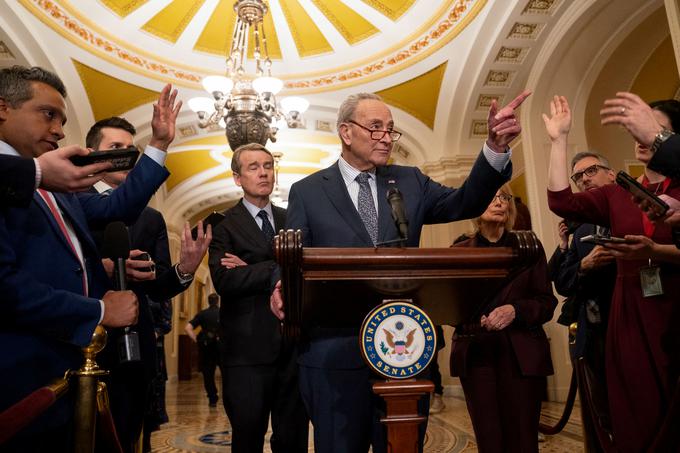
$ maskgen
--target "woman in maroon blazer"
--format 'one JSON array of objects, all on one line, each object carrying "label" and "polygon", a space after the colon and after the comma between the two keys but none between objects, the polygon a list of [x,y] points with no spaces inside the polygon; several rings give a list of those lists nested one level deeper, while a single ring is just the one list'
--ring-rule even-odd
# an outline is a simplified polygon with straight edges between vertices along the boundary
[{"label": "woman in maroon blazer", "polygon": [[[541,324],[551,320],[557,303],[548,275],[545,253],[541,250],[541,258],[531,267],[520,273],[505,285],[492,300],[484,301],[489,304],[480,319],[468,324],[456,326],[450,362],[452,375],[460,377],[480,453],[499,452],[538,452],[538,427],[542,397],[545,390],[546,376],[553,374],[549,343]],[[516,212],[510,188],[505,184],[498,192],[485,212],[475,221],[477,231],[470,237],[464,237],[452,246],[458,247],[498,247],[509,246],[507,232],[512,228]]]}]

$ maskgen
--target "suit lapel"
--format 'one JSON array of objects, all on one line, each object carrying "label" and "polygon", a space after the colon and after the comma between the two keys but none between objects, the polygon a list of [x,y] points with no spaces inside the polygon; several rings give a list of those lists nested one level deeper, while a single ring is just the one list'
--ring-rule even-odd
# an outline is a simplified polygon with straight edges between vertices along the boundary
[{"label": "suit lapel", "polygon": [[286,214],[286,210],[272,205],[272,211],[274,219],[274,229],[276,234],[278,234],[279,230],[285,228]]},{"label": "suit lapel", "polygon": [[[41,196],[40,196],[37,191],[34,194],[34,200],[37,204],[43,211],[50,226],[53,230],[55,234],[70,253],[76,256],[75,252],[59,226],[56,219],[54,215]],[[61,208],[61,204],[58,201],[57,203]],[[54,194],[56,200],[56,194]]]},{"label": "suit lapel", "polygon": [[59,194],[54,194],[58,204],[61,209],[63,214],[69,221],[76,234],[77,238],[80,243],[82,252],[84,257],[88,255],[87,251],[89,251],[95,255],[98,255],[98,249],[94,241],[84,217],[77,215],[72,203],[77,198],[73,195]]},{"label": "suit lapel", "polygon": [[262,248],[271,249],[255,220],[247,209],[243,204],[242,199],[230,212],[233,218],[235,224],[241,231],[243,235],[247,237],[256,245]]},{"label": "suit lapel", "polygon": [[337,161],[333,166],[329,167],[324,173],[323,178],[323,187],[329,199],[337,211],[339,215],[367,245],[373,246],[373,243],[357,210],[349,196],[348,192],[338,166]]}]

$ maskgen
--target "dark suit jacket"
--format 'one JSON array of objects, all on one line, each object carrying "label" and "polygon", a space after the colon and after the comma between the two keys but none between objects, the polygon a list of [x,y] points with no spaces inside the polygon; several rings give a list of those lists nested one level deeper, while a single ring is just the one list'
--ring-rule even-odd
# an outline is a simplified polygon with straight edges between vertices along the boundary
[{"label": "dark suit jacket", "polygon": [[[408,246],[416,248],[419,244],[422,225],[449,222],[478,216],[484,211],[500,186],[508,180],[513,170],[510,163],[501,174],[491,167],[481,153],[464,184],[458,189],[445,187],[427,177],[418,168],[392,165],[377,168],[376,179],[378,194],[378,241],[397,240],[399,236],[385,196],[391,183],[398,187],[403,196],[405,212],[409,222],[408,231]],[[370,237],[350,197],[337,164],[321,170],[294,184],[290,189],[287,228],[302,230],[304,247],[373,247]],[[344,332],[321,329],[311,333],[313,339],[301,348],[300,363],[312,367],[339,369],[359,368],[364,366],[359,351],[356,328]]]},{"label": "dark suit jacket", "polygon": [[666,176],[676,179],[680,179],[680,134],[677,133],[668,138],[654,154],[648,165],[649,168]]},{"label": "dark suit jacket", "polygon": [[[59,206],[72,225],[81,243],[89,281],[89,298],[82,295],[82,271],[80,263],[67,242],[48,208],[36,192],[29,208],[3,208],[0,217],[0,292],[3,304],[3,317],[0,330],[0,411],[36,389],[63,375],[65,370],[77,368],[83,362],[80,348],[88,344],[101,313],[99,300],[110,286],[88,226],[102,226],[113,220],[134,221],[157,189],[168,176],[168,171],[144,155],[124,184],[109,197],[92,194],[54,194]],[[65,405],[59,404],[46,414],[47,423],[56,426],[62,425],[68,417]]]},{"label": "dark suit jacket", "polygon": [[563,253],[557,250],[551,259],[548,265],[551,278],[554,282],[556,291],[561,295],[569,298],[567,303],[574,305],[570,307],[564,307],[562,312],[566,319],[560,318],[560,322],[567,326],[571,323],[577,321],[579,309],[589,299],[595,300],[599,306],[601,311],[602,322],[606,327],[611,299],[614,288],[616,273],[616,264],[614,263],[602,268],[592,270],[586,274],[579,273],[581,260],[593,250],[594,244],[580,242],[582,237],[596,233],[596,226],[592,224],[583,224],[575,230],[568,250]]},{"label": "dark suit jacket", "polygon": [[[515,320],[501,332],[483,333],[481,335],[497,335],[508,334],[522,376],[545,376],[553,374],[549,343],[542,325],[551,320],[557,301],[553,293],[548,274],[545,254],[541,247],[541,256],[535,264],[515,277],[504,286],[496,297],[485,315],[498,306],[509,304],[514,306],[516,315]],[[466,368],[474,351],[470,346],[475,342],[475,336],[464,335],[459,334],[457,329],[452,341],[451,366],[451,375],[456,376],[466,376]],[[455,247],[468,247],[489,246],[486,240],[477,236],[456,244]],[[496,245],[503,245],[503,237]]]},{"label": "dark suit jacket", "polygon": [[[209,263],[214,286],[221,299],[220,315],[222,328],[221,339],[223,347],[223,366],[271,364],[279,357],[281,349],[281,339],[279,323],[270,310],[269,301],[271,290],[271,276],[275,265],[272,245],[267,243],[263,234],[241,200],[237,205],[227,211],[224,219],[214,230],[209,252]],[[238,256],[249,265],[227,270],[219,263],[225,252]],[[286,220],[286,210],[272,205],[275,232],[283,228]]]},{"label": "dark suit jacket", "polygon": [[[128,228],[131,250],[137,249],[147,252],[156,265],[156,280],[141,282],[130,282],[127,288],[135,291],[139,300],[139,317],[135,330],[139,333],[142,359],[147,385],[156,373],[156,345],[153,319],[148,299],[159,302],[171,298],[185,290],[189,286],[180,284],[176,271],[171,265],[166,223],[161,213],[153,208],[145,207],[137,220]],[[122,329],[109,329],[109,340],[105,349],[100,355],[100,364],[108,369],[112,369],[118,366],[117,340],[122,333]],[[103,248],[103,230],[96,230],[92,232],[99,250]]]},{"label": "dark suit jacket", "polygon": [[15,156],[0,155],[0,202],[2,206],[28,206],[32,198],[35,188],[35,165],[33,160]]}]

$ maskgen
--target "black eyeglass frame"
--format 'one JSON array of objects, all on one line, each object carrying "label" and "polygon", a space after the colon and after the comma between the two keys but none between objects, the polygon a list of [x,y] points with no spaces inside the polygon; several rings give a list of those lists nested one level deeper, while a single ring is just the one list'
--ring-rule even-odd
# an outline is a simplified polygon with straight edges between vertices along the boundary
[{"label": "black eyeglass frame", "polygon": [[[370,136],[372,140],[378,141],[382,139],[388,133],[392,142],[397,142],[402,135],[402,133],[395,130],[377,130],[371,129],[360,124],[352,120],[349,120],[346,122],[354,124],[370,132]],[[376,133],[380,133],[380,136],[376,138]]]},{"label": "black eyeglass frame", "polygon": [[570,176],[570,178],[573,182],[577,184],[582,178],[584,174],[591,177],[597,174],[600,169],[607,170],[611,170],[610,168],[599,164],[595,164],[588,167],[583,170],[584,171],[577,172]]}]

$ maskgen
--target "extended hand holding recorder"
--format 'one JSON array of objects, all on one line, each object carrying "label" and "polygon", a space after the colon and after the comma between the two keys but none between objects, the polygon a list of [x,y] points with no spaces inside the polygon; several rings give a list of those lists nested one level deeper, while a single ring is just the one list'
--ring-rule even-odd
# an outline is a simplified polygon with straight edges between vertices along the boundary
[{"label": "extended hand holding recorder", "polygon": [[73,164],[77,166],[86,166],[92,164],[103,162],[112,162],[112,167],[104,171],[110,172],[131,170],[134,166],[137,160],[139,153],[138,149],[133,146],[126,148],[94,151],[87,155],[77,155],[70,158]]},{"label": "extended hand holding recorder", "polygon": [[656,215],[659,216],[663,216],[669,208],[669,205],[666,203],[656,195],[648,190],[632,177],[623,171],[619,171],[616,177],[616,183],[629,192],[635,197],[641,200],[647,201]]}]

